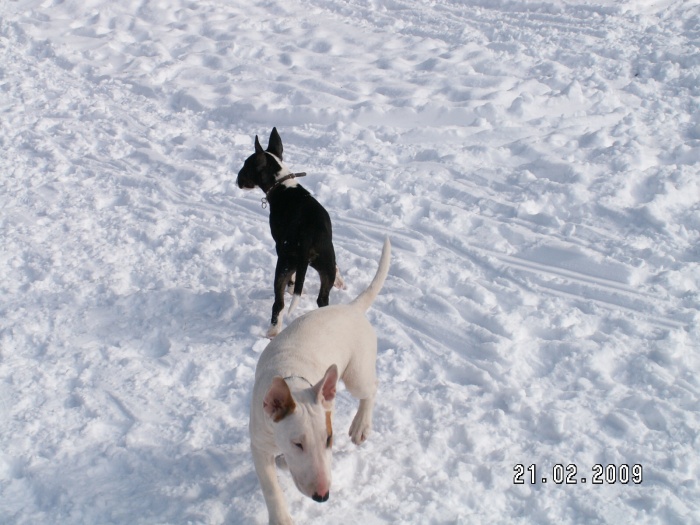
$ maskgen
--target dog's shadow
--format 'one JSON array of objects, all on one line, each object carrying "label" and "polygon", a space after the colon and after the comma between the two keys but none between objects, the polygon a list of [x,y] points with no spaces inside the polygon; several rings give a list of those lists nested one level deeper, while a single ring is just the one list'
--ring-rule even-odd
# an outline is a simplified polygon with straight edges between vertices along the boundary
[{"label": "dog's shadow", "polygon": [[51,460],[20,469],[20,474],[40,481],[38,489],[47,511],[82,516],[74,522],[105,523],[180,523],[205,522],[213,512],[220,515],[224,523],[253,522],[264,508],[250,456],[248,430],[250,396],[260,344],[249,329],[259,318],[229,293],[172,289],[144,291],[102,298],[99,304],[84,305],[75,326],[75,377],[55,395],[62,397],[63,415],[57,441],[61,452],[52,454]]}]

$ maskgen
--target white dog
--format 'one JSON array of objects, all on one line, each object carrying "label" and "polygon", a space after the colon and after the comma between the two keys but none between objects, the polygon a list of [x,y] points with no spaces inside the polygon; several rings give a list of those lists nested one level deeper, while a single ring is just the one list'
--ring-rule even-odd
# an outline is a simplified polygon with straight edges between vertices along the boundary
[{"label": "white dog", "polygon": [[349,431],[353,443],[360,445],[369,435],[376,390],[376,367],[377,337],[365,314],[381,289],[389,269],[391,246],[386,238],[377,272],[368,288],[349,304],[330,306],[312,311],[296,319],[268,345],[261,355],[256,370],[249,427],[253,459],[267,506],[270,524],[289,525],[293,523],[277,478],[275,458],[282,454],[296,486],[304,494],[319,502],[328,501],[331,481],[332,414],[338,377],[342,378],[349,392],[361,401]]}]

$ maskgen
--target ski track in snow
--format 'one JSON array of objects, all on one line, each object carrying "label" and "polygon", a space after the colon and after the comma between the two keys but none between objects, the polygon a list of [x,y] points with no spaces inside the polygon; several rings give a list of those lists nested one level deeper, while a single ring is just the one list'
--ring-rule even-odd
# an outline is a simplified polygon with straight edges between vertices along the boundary
[{"label": "ski track in snow", "polygon": [[[258,134],[264,144],[273,125],[281,132],[287,165],[310,174],[302,182],[331,212],[337,256],[349,290],[331,293],[331,303],[350,301],[371,280],[385,235],[393,242],[392,267],[384,289],[368,314],[378,332],[380,394],[370,441],[356,449],[345,436],[356,402],[342,389],[336,406],[333,495],[324,506],[302,498],[285,472],[280,478],[296,523],[455,523],[700,523],[700,405],[698,321],[700,270],[700,5],[695,1],[498,0],[411,2],[404,0],[296,0],[238,5],[218,0],[85,0],[16,0],[0,4],[0,233],[0,522],[10,524],[266,524],[266,510],[250,458],[247,425],[252,380],[272,302],[273,245],[259,192],[242,192],[234,179]],[[642,464],[643,483],[591,485],[592,466]],[[554,464],[575,465],[588,484],[558,485],[551,480]],[[514,485],[515,464],[534,465],[549,483]],[[319,278],[310,271],[297,315],[314,308]]]}]

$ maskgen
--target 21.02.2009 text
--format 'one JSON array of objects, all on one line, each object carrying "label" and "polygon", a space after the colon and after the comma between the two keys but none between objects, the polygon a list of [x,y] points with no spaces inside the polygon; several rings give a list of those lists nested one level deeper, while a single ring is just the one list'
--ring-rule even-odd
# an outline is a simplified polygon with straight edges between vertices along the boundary
[{"label": "21.02.2009 text", "polygon": [[643,468],[641,464],[622,464],[618,465],[612,464],[605,465],[595,464],[590,470],[590,476],[579,475],[579,470],[576,464],[555,464],[551,470],[551,477],[544,476],[538,477],[536,464],[531,464],[527,467],[523,464],[515,464],[514,469],[513,483],[517,485],[546,483],[550,480],[557,485],[565,484],[569,485],[590,483],[594,485],[613,484],[617,483],[625,485],[630,483],[641,484],[643,480]]}]

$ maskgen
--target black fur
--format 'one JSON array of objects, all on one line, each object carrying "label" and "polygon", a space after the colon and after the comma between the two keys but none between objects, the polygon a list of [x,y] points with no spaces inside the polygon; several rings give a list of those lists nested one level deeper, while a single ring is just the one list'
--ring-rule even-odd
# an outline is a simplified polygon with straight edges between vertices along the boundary
[{"label": "black fur", "polygon": [[279,314],[284,307],[284,290],[295,272],[294,295],[301,295],[307,269],[309,265],[319,273],[321,285],[317,301],[319,308],[328,305],[330,291],[336,279],[336,260],[332,239],[332,227],[329,215],[323,207],[308,191],[298,184],[290,188],[282,184],[275,187],[276,176],[282,169],[275,157],[281,161],[283,157],[283,149],[282,142],[277,130],[273,127],[266,152],[262,148],[256,135],[255,140],[255,152],[245,162],[237,177],[237,183],[240,189],[262,188],[270,208],[269,220],[272,236],[275,242],[278,259],[275,270],[274,289],[275,300],[272,308],[271,325],[277,326]]}]

